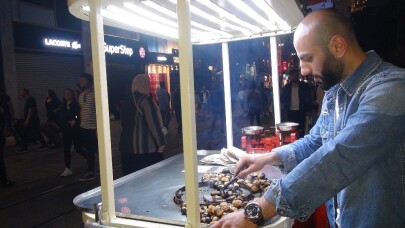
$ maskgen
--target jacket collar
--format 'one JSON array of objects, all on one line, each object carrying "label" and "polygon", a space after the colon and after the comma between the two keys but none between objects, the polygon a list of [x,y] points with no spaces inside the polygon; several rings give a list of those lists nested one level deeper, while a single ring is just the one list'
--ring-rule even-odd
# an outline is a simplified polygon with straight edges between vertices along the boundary
[{"label": "jacket collar", "polygon": [[382,62],[382,61],[381,57],[374,51],[372,50],[366,53],[367,57],[350,76],[344,81],[340,84],[340,85],[345,92],[350,96],[352,96],[359,87],[379,66]]}]

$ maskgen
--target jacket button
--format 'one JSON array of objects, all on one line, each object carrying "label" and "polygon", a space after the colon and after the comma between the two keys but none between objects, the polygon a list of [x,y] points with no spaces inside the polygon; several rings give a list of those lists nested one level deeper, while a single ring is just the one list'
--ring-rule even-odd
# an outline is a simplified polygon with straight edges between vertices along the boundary
[{"label": "jacket button", "polygon": [[285,210],[281,209],[279,209],[278,212],[278,214],[283,216],[284,214],[285,216]]}]

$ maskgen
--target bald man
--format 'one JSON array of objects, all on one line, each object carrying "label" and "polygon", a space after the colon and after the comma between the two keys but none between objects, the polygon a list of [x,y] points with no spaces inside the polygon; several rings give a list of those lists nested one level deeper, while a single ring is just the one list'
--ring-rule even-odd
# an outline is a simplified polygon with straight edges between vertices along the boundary
[{"label": "bald man", "polygon": [[263,196],[245,207],[245,210],[226,215],[212,226],[212,228],[225,227],[256,227],[268,219],[277,215],[285,216],[302,221],[307,219],[315,209],[325,203],[331,227],[379,227],[405,227],[405,70],[383,61],[375,51],[363,52],[358,43],[352,27],[346,18],[332,11],[326,10],[318,10],[307,15],[296,29],[294,36],[294,45],[300,60],[301,74],[312,76],[317,84],[325,91],[321,114],[317,122],[307,136],[291,144],[280,147],[267,154],[243,156],[237,164],[235,172],[239,177],[244,177],[249,173],[260,170],[266,165],[283,165],[284,171],[288,173],[283,179],[273,181]]}]

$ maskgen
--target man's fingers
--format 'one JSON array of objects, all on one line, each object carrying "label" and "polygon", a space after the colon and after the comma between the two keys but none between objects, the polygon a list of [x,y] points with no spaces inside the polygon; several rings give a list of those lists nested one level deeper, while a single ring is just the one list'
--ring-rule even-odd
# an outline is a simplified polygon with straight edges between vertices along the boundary
[{"label": "man's fingers", "polygon": [[209,226],[211,227],[209,228],[220,228],[222,226],[220,222],[221,221],[217,221],[215,222]]},{"label": "man's fingers", "polygon": [[238,161],[235,167],[234,171],[234,175],[236,176],[240,175],[238,174],[244,169],[242,168],[246,166],[246,164],[243,158],[240,158],[242,159]]},{"label": "man's fingers", "polygon": [[238,167],[239,166],[237,166],[234,171],[234,176],[239,176],[239,174],[241,171],[240,167],[239,169]]}]

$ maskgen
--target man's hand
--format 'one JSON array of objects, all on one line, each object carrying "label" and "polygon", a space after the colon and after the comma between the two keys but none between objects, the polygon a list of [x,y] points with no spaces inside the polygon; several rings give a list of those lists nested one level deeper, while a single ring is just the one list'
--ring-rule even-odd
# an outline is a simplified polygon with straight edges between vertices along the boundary
[{"label": "man's hand", "polygon": [[[210,228],[251,228],[256,227],[258,226],[251,221],[246,218],[243,210],[235,212],[231,213],[224,216],[219,220],[213,224]],[[263,196],[259,198],[254,201],[259,204],[261,206],[264,220],[266,221],[266,220],[276,216],[276,207],[270,202],[268,202]]]},{"label": "man's hand", "polygon": [[237,212],[231,213],[224,216],[218,221],[214,223],[209,227],[211,228],[256,228],[257,226],[252,222],[245,218],[243,210]]},{"label": "man's hand", "polygon": [[241,157],[241,158],[237,163],[235,169],[235,176],[240,176],[238,177],[244,178],[249,174],[260,170],[266,165],[268,164],[269,160],[269,154],[246,154]]}]

